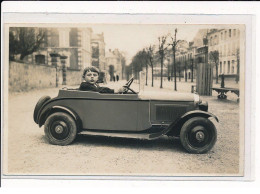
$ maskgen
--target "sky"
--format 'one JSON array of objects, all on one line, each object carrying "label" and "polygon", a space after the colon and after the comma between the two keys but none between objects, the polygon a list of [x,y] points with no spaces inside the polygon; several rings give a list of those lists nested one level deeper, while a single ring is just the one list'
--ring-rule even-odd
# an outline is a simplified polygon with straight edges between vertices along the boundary
[{"label": "sky", "polygon": [[[205,26],[197,25],[148,25],[150,24],[142,25],[128,25],[130,24],[122,25],[111,25],[106,24],[102,25],[90,25],[94,33],[104,33],[104,37],[106,46],[105,45],[106,53],[109,49],[113,49],[117,48],[121,51],[126,52],[127,56],[126,56],[128,64],[134,55],[140,50],[152,44],[158,45],[159,42],[157,37],[161,36],[166,35],[170,33],[174,36],[174,29],[177,28],[178,30],[177,35],[177,39],[180,39],[188,41],[192,41],[199,29],[205,28]],[[168,40],[171,40],[170,36]]]}]

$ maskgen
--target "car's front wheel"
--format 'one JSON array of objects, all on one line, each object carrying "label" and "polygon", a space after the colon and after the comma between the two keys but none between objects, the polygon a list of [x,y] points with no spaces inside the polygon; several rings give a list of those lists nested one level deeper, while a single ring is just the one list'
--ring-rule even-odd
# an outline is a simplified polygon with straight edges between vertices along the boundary
[{"label": "car's front wheel", "polygon": [[217,132],[214,124],[208,119],[201,117],[194,117],[185,122],[181,129],[180,134],[180,139],[183,146],[188,152],[193,153],[198,153],[196,154],[204,153],[210,150],[214,145],[217,139]]},{"label": "car's front wheel", "polygon": [[47,138],[50,143],[56,145],[67,145],[73,142],[73,141],[76,137],[77,133],[77,127],[75,121],[71,116],[66,113],[61,112],[57,112],[50,115],[45,122],[44,130]]}]

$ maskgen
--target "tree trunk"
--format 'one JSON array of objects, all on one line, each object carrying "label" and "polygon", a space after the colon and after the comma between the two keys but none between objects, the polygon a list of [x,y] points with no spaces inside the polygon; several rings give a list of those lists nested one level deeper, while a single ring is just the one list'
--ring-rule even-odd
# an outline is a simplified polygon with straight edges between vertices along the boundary
[{"label": "tree trunk", "polygon": [[191,82],[193,82],[193,70],[194,72],[193,67],[194,69],[193,64],[193,59],[190,61],[192,62],[191,69]]},{"label": "tree trunk", "polygon": [[179,64],[179,83],[181,80],[181,70],[182,58]]},{"label": "tree trunk", "polygon": [[148,64],[146,62],[146,85],[147,87],[147,83],[148,73]]},{"label": "tree trunk", "polygon": [[152,73],[152,88],[154,85],[154,80],[153,69],[153,65],[151,61]]},{"label": "tree trunk", "polygon": [[184,59],[185,61],[184,60],[185,70],[185,82],[187,82],[187,66],[186,55],[183,57],[185,57]]},{"label": "tree trunk", "polygon": [[218,64],[216,62],[216,84],[218,84]]},{"label": "tree trunk", "polygon": [[[176,76],[176,65],[175,52],[175,45],[173,50],[174,60],[173,58],[174,62],[173,65],[174,63],[174,90],[177,91],[177,87]],[[172,69],[173,69],[173,68],[172,67]]]},{"label": "tree trunk", "polygon": [[186,62],[185,65],[185,82],[187,82],[187,73]]},{"label": "tree trunk", "polygon": [[160,88],[163,88],[163,83],[162,85],[163,79],[163,56],[162,54],[161,61],[161,79]]}]

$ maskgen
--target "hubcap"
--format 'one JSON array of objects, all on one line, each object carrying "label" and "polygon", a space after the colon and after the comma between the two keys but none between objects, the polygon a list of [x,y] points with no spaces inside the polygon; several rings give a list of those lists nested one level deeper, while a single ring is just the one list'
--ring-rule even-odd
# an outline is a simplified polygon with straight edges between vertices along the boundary
[{"label": "hubcap", "polygon": [[187,136],[189,143],[192,147],[196,147],[199,148],[203,147],[209,143],[210,141],[210,135],[208,131],[204,126],[200,125],[199,125],[197,126],[196,126],[192,129],[191,130],[187,135]]},{"label": "hubcap", "polygon": [[203,132],[201,131],[200,131],[196,133],[196,139],[200,142],[204,140],[205,136]]},{"label": "hubcap", "polygon": [[54,121],[50,127],[50,132],[53,137],[58,140],[62,140],[66,139],[69,135],[70,132],[69,127],[66,122],[65,122],[61,120],[58,120]]},{"label": "hubcap", "polygon": [[57,125],[55,128],[55,132],[59,134],[61,134],[63,131],[63,127],[61,125]]}]

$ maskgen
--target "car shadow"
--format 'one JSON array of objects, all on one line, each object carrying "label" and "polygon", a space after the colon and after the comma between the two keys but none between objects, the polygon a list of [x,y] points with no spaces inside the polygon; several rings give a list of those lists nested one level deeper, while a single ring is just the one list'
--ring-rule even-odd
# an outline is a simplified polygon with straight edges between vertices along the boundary
[{"label": "car shadow", "polygon": [[83,134],[77,136],[73,143],[74,145],[95,146],[118,147],[117,148],[137,149],[152,150],[158,150],[156,151],[164,150],[168,150],[180,152],[186,152],[183,148],[179,139],[168,137],[167,136],[159,138],[160,139],[148,140],[135,139],[127,138],[111,137],[95,136],[81,135]]}]

